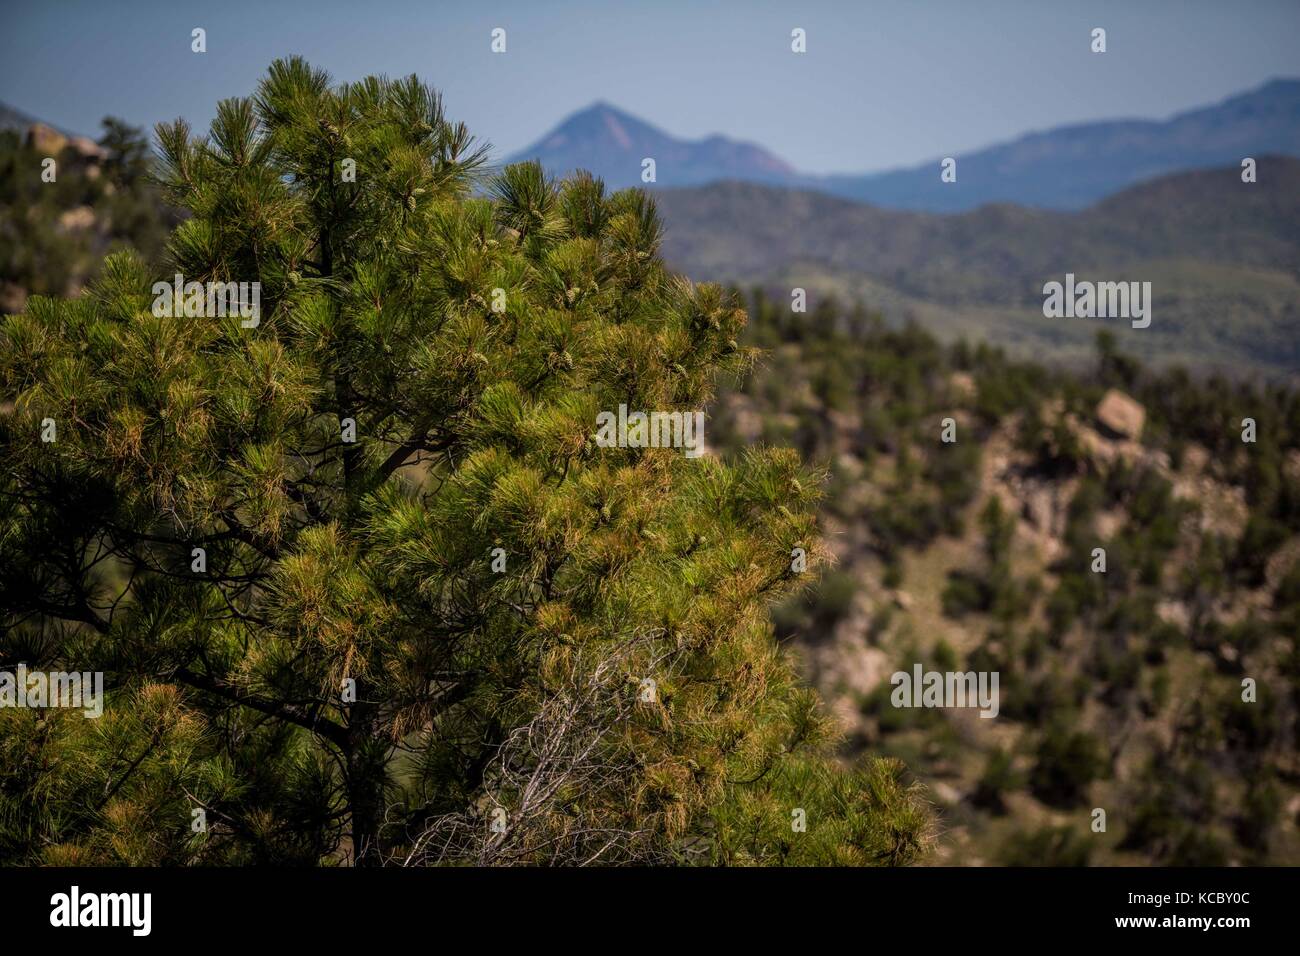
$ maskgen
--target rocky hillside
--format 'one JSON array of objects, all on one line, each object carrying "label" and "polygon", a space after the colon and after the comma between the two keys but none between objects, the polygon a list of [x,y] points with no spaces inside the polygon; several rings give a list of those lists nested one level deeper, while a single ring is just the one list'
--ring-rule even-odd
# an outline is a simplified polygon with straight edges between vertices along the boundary
[{"label": "rocky hillside", "polygon": [[160,261],[168,230],[178,221],[176,213],[166,208],[148,179],[149,147],[141,132],[110,118],[105,120],[103,137],[97,142],[86,137],[68,136],[43,123],[33,122],[21,130],[0,129],[0,313],[20,312],[29,294],[74,295],[93,277],[107,251],[130,245],[151,261]]},{"label": "rocky hillside", "polygon": [[[770,349],[767,362],[742,389],[721,396],[711,426],[724,453],[761,441],[796,445],[829,469],[823,525],[839,563],[804,600],[778,610],[777,623],[845,724],[847,752],[866,749],[905,758],[943,812],[945,834],[933,863],[1061,863],[1104,864],[1300,863],[1300,765],[1296,758],[1300,665],[1300,400],[1295,393],[1146,370],[1104,336],[1088,373],[1076,376],[1012,360],[987,347],[944,346],[917,328],[890,330],[872,315],[825,304],[813,315],[792,317],[762,297],[754,307],[753,341]],[[891,675],[920,663],[927,670],[1000,674],[1000,712],[987,720],[972,709],[901,709],[891,704]],[[1246,418],[1255,421],[1254,441],[1242,441]],[[1098,809],[1105,811],[1105,832],[1094,831]]]}]

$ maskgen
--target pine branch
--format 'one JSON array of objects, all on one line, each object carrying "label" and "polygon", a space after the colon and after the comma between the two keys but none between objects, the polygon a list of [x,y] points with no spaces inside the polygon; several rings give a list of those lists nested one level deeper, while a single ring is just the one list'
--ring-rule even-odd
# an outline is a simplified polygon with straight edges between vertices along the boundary
[{"label": "pine branch", "polygon": [[311,731],[343,749],[348,748],[348,734],[344,727],[305,708],[286,702],[272,701],[251,693],[224,679],[205,674],[201,674],[186,668],[178,668],[173,673],[173,677],[184,684],[297,725]]}]

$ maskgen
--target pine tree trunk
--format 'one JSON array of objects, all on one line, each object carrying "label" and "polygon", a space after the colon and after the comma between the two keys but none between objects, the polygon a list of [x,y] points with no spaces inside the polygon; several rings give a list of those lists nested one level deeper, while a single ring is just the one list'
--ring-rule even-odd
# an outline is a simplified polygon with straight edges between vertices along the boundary
[{"label": "pine tree trunk", "polygon": [[355,866],[380,866],[385,861],[381,838],[381,825],[384,813],[382,784],[384,769],[375,759],[376,744],[372,737],[374,718],[374,705],[365,701],[363,693],[359,689],[357,702],[352,705],[347,756],[347,789],[351,820],[351,835]]}]

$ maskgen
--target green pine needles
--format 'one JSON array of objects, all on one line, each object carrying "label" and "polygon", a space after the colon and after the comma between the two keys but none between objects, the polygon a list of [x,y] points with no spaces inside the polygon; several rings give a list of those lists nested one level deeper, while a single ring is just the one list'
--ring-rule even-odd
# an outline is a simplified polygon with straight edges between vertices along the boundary
[{"label": "green pine needles", "polygon": [[[746,316],[727,294],[668,274],[657,255],[661,230],[652,199],[634,189],[610,195],[589,175],[554,184],[529,163],[487,175],[483,152],[415,77],[332,86],[326,74],[295,58],[274,63],[253,99],[223,101],[206,140],[179,122],[159,127],[160,179],[170,200],[191,214],[172,235],[162,275],[126,253],[109,257],[97,285],[73,301],[38,297],[0,326],[0,667],[103,672],[107,694],[101,719],[68,708],[0,708],[0,860],[10,863],[113,864],[778,864],[905,864],[926,846],[930,813],[898,764],[875,759],[844,767],[831,754],[832,726],[773,638],[767,607],[810,579],[825,557],[813,519],[821,481],[788,450],[756,449],[733,463],[668,447],[603,447],[594,440],[596,416],[620,408],[690,413],[706,408],[718,375],[742,373],[754,357],[735,342]],[[260,283],[260,321],[156,307],[154,283]],[[808,553],[809,572],[794,571],[796,548]]]}]

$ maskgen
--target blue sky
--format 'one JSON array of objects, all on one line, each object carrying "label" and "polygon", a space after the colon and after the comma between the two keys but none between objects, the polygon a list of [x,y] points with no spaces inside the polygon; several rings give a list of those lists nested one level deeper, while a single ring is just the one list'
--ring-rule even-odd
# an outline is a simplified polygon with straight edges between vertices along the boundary
[{"label": "blue sky", "polygon": [[[497,158],[532,142],[573,111],[602,98],[680,136],[698,138],[715,132],[760,143],[805,172],[868,172],[970,150],[1035,129],[1107,117],[1162,117],[1246,90],[1275,76],[1300,76],[1300,3],[1295,0],[980,0],[839,0],[835,2],[616,2],[412,0],[229,0],[0,0],[0,100],[66,128],[95,134],[100,117],[112,112],[140,126],[179,116],[205,127],[219,98],[249,94],[272,58],[299,52],[343,81],[370,73],[417,74],[443,90],[449,114],[495,146]],[[1108,53],[1089,52],[1090,30],[1107,29]],[[791,28],[807,30],[808,53],[790,53]],[[190,30],[207,29],[208,53],[191,53]],[[492,28],[507,30],[507,54],[490,52]]]}]

